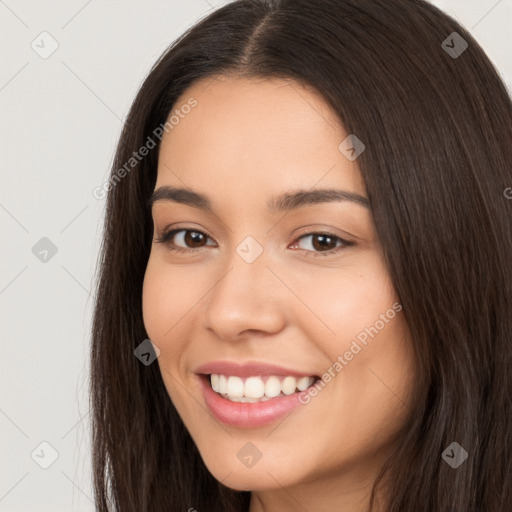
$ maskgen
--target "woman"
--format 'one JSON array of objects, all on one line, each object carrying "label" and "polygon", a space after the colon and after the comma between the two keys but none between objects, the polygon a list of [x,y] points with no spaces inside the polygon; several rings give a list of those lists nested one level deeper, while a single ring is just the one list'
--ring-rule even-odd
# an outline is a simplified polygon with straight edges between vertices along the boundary
[{"label": "woman", "polygon": [[91,378],[94,478],[98,511],[244,511],[331,510],[387,512],[507,511],[512,499],[512,350],[510,340],[512,329],[512,200],[512,104],[499,75],[474,39],[457,22],[422,0],[239,0],[222,7],[187,31],[154,65],[136,97],[120,140],[109,184],[92,341]]}]

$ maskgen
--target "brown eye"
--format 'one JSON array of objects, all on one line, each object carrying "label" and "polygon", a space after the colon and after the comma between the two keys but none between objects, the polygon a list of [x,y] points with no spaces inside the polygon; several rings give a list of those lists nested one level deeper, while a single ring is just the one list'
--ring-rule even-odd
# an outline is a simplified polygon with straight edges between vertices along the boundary
[{"label": "brown eye", "polygon": [[167,244],[169,249],[177,251],[201,248],[205,246],[205,242],[209,239],[208,235],[198,230],[192,229],[182,229],[176,229],[165,232],[155,241],[158,243],[163,243]]},{"label": "brown eye", "polygon": [[[306,250],[318,254],[327,255],[336,252],[344,247],[354,245],[354,242],[349,242],[331,233],[310,233],[299,237],[298,242],[293,245],[298,247],[297,248]],[[306,243],[301,247],[299,242],[310,239],[309,243]]]},{"label": "brown eye", "polygon": [[202,246],[202,243],[207,239],[203,233],[197,231],[185,230],[185,235],[183,239],[186,245],[193,248]]}]

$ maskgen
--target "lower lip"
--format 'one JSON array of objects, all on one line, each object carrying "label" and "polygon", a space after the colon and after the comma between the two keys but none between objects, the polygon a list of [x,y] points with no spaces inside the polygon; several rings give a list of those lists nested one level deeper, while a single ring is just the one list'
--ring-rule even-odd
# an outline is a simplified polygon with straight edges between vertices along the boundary
[{"label": "lower lip", "polygon": [[203,396],[207,406],[217,420],[229,425],[242,428],[249,428],[258,427],[270,424],[283,417],[302,404],[299,400],[299,392],[286,396],[280,396],[261,402],[250,403],[234,402],[222,397],[211,388],[208,375],[200,375],[199,378],[201,382]]}]

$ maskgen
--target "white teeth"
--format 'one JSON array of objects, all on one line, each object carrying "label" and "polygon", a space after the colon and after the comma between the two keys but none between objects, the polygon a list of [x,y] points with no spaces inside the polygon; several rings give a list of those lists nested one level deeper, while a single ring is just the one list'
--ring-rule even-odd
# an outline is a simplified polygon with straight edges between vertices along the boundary
[{"label": "white teeth", "polygon": [[259,401],[259,399],[258,398],[244,397],[243,397],[239,400],[243,403],[254,403]]},{"label": "white teeth", "polygon": [[279,378],[274,376],[270,376],[267,380],[265,384],[265,396],[272,398],[278,396],[281,392],[281,384]]},{"label": "white teeth", "polygon": [[271,376],[264,378],[257,376],[253,376],[243,379],[237,376],[228,376],[220,374],[211,374],[210,379],[212,389],[226,398],[232,401],[246,403],[253,403],[261,401],[265,401],[278,396],[290,395],[298,391],[303,391],[313,384],[315,378],[306,376],[298,378],[291,376],[281,377],[275,376]]},{"label": "white teeth", "polygon": [[308,377],[303,377],[297,380],[297,387],[300,391],[304,391],[305,390],[311,385],[310,378]]},{"label": "white teeth", "polygon": [[218,393],[222,394],[226,394],[227,392],[227,379],[225,375],[219,375],[218,389],[219,387]]},{"label": "white teeth", "polygon": [[293,394],[295,391],[297,382],[296,378],[291,376],[290,376],[285,377],[285,378],[281,384],[281,389],[284,394],[289,395]]},{"label": "white teeth", "polygon": [[260,378],[256,377],[248,377],[245,383],[244,392],[244,396],[253,399],[258,399],[264,396],[265,392],[265,386],[263,382]]},{"label": "white teeth", "polygon": [[211,377],[211,384],[212,388],[215,392],[219,392],[219,375],[215,374],[212,374]]},{"label": "white teeth", "polygon": [[244,394],[244,384],[241,378],[236,376],[230,376],[227,380],[227,389],[226,393],[231,397],[241,398]]}]

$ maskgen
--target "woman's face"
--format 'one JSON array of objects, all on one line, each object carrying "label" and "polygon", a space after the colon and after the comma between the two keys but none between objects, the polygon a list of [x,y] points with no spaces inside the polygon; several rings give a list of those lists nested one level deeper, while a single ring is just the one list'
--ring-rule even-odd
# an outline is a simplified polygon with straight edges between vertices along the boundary
[{"label": "woman's face", "polygon": [[[152,207],[154,238],[144,280],[143,315],[148,336],[161,351],[157,360],[168,394],[195,442],[208,469],[219,481],[234,489],[260,491],[261,496],[286,493],[306,507],[321,488],[325,500],[339,492],[352,502],[370,483],[397,440],[396,435],[405,418],[414,376],[413,354],[401,306],[389,276],[374,227],[364,185],[348,141],[338,148],[347,136],[331,109],[316,93],[292,81],[216,77],[194,83],[174,105],[172,127],[162,138],[155,191],[167,187],[202,195],[203,201],[188,193],[159,194]],[[292,196],[300,191],[310,194],[328,190],[343,192],[312,196]],[[155,240],[171,230],[177,230],[162,243]],[[304,391],[314,377],[325,378]],[[221,375],[212,379],[217,392],[211,388],[209,374]]]}]

